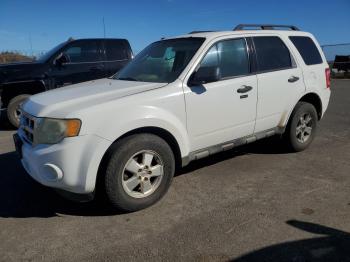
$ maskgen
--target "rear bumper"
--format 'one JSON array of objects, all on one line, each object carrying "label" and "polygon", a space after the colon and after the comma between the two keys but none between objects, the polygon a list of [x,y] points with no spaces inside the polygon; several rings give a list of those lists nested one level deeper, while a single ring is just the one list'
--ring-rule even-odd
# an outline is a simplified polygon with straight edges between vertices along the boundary
[{"label": "rear bumper", "polygon": [[326,88],[328,89],[324,89],[321,94],[322,110],[322,119],[328,107],[330,99],[331,93],[331,92],[330,88]]}]

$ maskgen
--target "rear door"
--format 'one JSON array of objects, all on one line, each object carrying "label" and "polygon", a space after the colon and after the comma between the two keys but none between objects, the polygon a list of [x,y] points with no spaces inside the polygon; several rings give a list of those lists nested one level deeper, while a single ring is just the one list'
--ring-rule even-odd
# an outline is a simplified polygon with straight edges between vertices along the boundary
[{"label": "rear door", "polygon": [[131,48],[129,44],[126,40],[122,40],[106,39],[104,42],[105,61],[106,77],[112,76],[116,73],[122,68],[131,60],[132,56]]},{"label": "rear door", "polygon": [[105,72],[102,53],[102,45],[101,41],[97,40],[77,40],[67,45],[61,52],[67,57],[68,61],[60,65],[54,65],[50,73],[50,77],[54,80],[57,88],[58,87],[78,83],[86,81],[93,80],[105,77]]},{"label": "rear door", "polygon": [[255,129],[255,133],[277,127],[283,125],[287,117],[297,98],[305,91],[305,87],[303,83],[303,77],[301,68],[297,66],[296,62],[289,49],[279,36],[257,36],[252,38],[253,40],[256,54],[257,66],[258,92],[257,117]]}]

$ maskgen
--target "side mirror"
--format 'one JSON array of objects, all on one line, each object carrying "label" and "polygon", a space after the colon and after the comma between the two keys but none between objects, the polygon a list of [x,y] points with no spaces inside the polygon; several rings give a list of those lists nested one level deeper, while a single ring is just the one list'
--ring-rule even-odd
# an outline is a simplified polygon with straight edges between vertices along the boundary
[{"label": "side mirror", "polygon": [[188,82],[188,86],[197,86],[212,82],[216,82],[216,81],[220,80],[220,71],[219,67],[200,67],[197,71],[192,74]]},{"label": "side mirror", "polygon": [[69,63],[70,61],[69,57],[68,55],[64,53],[60,53],[54,61],[54,64],[60,66],[66,63]]}]

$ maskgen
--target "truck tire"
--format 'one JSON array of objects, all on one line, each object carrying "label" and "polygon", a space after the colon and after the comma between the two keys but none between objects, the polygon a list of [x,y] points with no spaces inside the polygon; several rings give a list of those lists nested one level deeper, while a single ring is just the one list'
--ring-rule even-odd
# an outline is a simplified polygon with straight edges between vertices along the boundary
[{"label": "truck tire", "polygon": [[295,152],[303,151],[310,145],[314,138],[316,133],[318,120],[317,113],[315,108],[312,104],[305,102],[298,102],[293,111],[288,124],[284,135],[287,145],[289,149]]},{"label": "truck tire", "polygon": [[107,165],[105,176],[105,188],[107,197],[112,206],[122,211],[131,212],[143,209],[154,204],[164,196],[170,186],[175,170],[175,161],[173,152],[169,145],[161,138],[152,134],[135,134],[117,141],[112,147],[111,152],[111,156]]},{"label": "truck tire", "polygon": [[9,122],[15,127],[18,128],[20,123],[20,114],[19,110],[21,105],[30,95],[26,94],[21,94],[23,95],[19,95],[12,98],[9,103],[7,109],[7,114]]}]

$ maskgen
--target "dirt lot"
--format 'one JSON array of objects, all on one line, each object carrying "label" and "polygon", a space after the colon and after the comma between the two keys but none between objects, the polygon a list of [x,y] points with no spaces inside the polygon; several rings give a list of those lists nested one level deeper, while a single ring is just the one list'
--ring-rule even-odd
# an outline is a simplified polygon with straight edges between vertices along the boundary
[{"label": "dirt lot", "polygon": [[130,214],[116,214],[106,208],[92,204],[76,204],[64,200],[51,191],[32,181],[21,167],[14,150],[11,135],[14,131],[3,125],[0,130],[0,261],[28,261],[99,261],[158,260],[225,261],[229,260],[288,261],[350,261],[350,145],[350,80],[337,80],[332,83],[332,96],[329,109],[319,126],[318,135],[311,147],[306,151],[296,154],[286,153],[272,138],[200,161],[193,163],[176,176],[169,192],[161,202],[148,209]]}]

